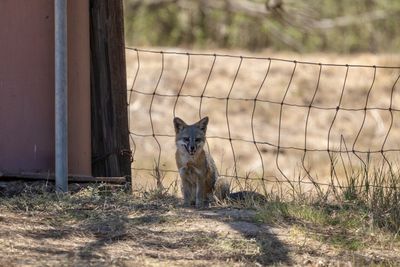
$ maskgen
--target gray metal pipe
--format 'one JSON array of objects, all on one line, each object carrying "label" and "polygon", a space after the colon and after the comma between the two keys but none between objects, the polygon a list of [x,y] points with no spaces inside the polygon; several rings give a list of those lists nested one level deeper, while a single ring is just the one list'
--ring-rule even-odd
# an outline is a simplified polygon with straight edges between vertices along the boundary
[{"label": "gray metal pipe", "polygon": [[67,0],[55,0],[55,48],[55,167],[56,189],[59,192],[68,192],[68,98],[68,76],[67,53]]}]

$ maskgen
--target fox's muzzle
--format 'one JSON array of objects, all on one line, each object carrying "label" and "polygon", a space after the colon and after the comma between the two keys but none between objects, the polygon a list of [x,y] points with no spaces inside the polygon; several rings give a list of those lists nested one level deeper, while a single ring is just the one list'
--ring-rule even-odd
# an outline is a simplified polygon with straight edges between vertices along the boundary
[{"label": "fox's muzzle", "polygon": [[186,147],[186,149],[190,155],[194,155],[196,151],[196,146],[191,144],[188,144]]}]

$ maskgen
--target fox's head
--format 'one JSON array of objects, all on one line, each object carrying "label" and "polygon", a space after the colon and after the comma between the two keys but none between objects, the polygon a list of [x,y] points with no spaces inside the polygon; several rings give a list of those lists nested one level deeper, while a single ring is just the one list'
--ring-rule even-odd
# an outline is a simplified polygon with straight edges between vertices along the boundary
[{"label": "fox's head", "polygon": [[175,117],[173,121],[175,129],[176,135],[176,144],[178,150],[186,151],[189,155],[193,156],[197,152],[202,150],[205,142],[206,136],[206,132],[209,119],[205,117],[196,123],[192,125],[187,125],[181,118]]}]

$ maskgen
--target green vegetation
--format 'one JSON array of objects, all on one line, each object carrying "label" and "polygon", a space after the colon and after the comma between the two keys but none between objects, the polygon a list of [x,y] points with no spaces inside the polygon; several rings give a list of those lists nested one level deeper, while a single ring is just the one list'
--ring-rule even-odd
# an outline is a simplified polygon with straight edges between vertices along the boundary
[{"label": "green vegetation", "polygon": [[[369,172],[368,165],[364,166],[360,172],[353,170],[341,187],[331,184],[329,189],[324,191],[319,188],[315,188],[306,194],[297,193],[297,189],[292,189],[296,192],[290,201],[284,201],[271,192],[269,201],[258,210],[257,221],[280,225],[293,225],[302,232],[313,237],[319,241],[326,242],[340,248],[348,250],[357,250],[367,247],[372,243],[380,245],[400,244],[399,234],[400,230],[400,208],[398,204],[400,199],[400,193],[399,189],[400,179],[399,172],[393,170],[393,166],[385,169],[383,163],[380,169]],[[314,194],[311,192],[319,192]]]},{"label": "green vegetation", "polygon": [[282,7],[266,8],[266,3],[280,2],[276,1],[246,0],[240,1],[227,0],[179,1],[148,1],[124,0],[126,41],[129,46],[182,46],[230,48],[243,48],[251,50],[270,48],[277,50],[294,50],[300,52],[327,51],[340,52],[397,52],[400,45],[400,27],[398,27],[398,19],[400,12],[400,2],[396,0],[356,0],[352,1],[342,0],[300,1],[283,0]]},{"label": "green vegetation", "polygon": [[274,202],[266,204],[263,208],[259,210],[257,217],[258,221],[276,224],[285,224],[294,225],[299,230],[304,233],[309,234],[321,242],[329,243],[337,247],[345,249],[356,250],[363,248],[363,244],[368,245],[368,242],[363,242],[370,237],[373,232],[379,232],[378,229],[372,230],[368,217],[368,213],[363,208],[357,207],[351,207],[341,208],[333,206],[320,206],[309,204]]}]

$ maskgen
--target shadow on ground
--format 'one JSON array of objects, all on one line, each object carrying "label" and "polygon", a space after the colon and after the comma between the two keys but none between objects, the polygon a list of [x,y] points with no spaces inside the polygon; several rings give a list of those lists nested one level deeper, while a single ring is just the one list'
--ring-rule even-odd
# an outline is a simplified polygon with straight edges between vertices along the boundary
[{"label": "shadow on ground", "polygon": [[103,265],[118,264],[125,261],[134,265],[137,258],[152,259],[161,263],[167,262],[172,263],[184,261],[184,265],[193,263],[227,265],[234,263],[242,265],[259,263],[263,265],[291,263],[286,245],[281,242],[272,228],[255,223],[251,214],[244,211],[226,208],[219,208],[200,210],[182,208],[179,199],[169,196],[158,198],[134,198],[125,193],[121,195],[111,193],[101,194],[75,195],[64,197],[46,192],[39,194],[35,191],[21,194],[0,199],[0,206],[6,207],[7,215],[0,215],[0,241],[11,243],[13,250],[7,251],[6,247],[0,248],[0,253],[4,261],[20,258],[19,264],[30,264],[34,262],[42,262]]},{"label": "shadow on ground", "polygon": [[255,222],[255,212],[251,210],[228,208],[216,208],[218,209],[198,211],[203,218],[211,219],[224,224],[230,228],[232,232],[237,232],[244,238],[250,240],[255,240],[259,249],[259,254],[252,256],[247,259],[263,265],[274,265],[279,264],[290,265],[292,262],[289,256],[289,250],[288,245],[278,238],[278,235],[283,235],[279,229],[271,227],[265,224],[260,224]]}]

